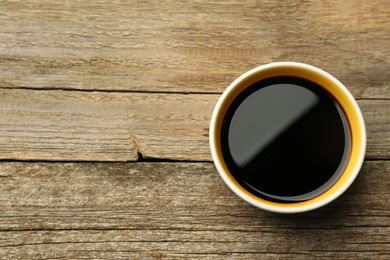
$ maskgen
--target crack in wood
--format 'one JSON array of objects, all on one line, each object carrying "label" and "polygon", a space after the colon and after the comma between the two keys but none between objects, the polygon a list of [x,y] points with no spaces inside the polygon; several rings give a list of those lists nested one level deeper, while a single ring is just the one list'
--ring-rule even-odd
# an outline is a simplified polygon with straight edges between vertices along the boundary
[{"label": "crack in wood", "polygon": [[130,133],[130,139],[134,147],[135,153],[137,160],[138,161],[143,161],[144,157],[142,151],[141,153],[141,148],[139,144],[139,141],[135,134]]}]

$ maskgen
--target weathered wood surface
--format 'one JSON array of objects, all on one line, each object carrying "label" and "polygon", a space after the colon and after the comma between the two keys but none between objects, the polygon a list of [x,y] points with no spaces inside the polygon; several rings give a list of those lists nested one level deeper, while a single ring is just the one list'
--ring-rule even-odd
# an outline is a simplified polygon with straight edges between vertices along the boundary
[{"label": "weathered wood surface", "polygon": [[157,259],[174,257],[213,258],[235,257],[239,259],[284,257],[288,258],[317,257],[351,259],[387,259],[390,255],[390,161],[368,161],[364,166],[355,183],[344,195],[331,205],[313,212],[296,215],[277,215],[257,209],[239,199],[223,184],[212,163],[39,163],[3,162],[0,166],[0,252],[9,258],[46,258],[70,259],[79,258],[125,258],[148,257]]},{"label": "weathered wood surface", "polygon": [[[390,259],[390,2],[386,0],[362,1],[194,1],[65,1],[42,0],[26,1],[0,1],[0,161],[0,191],[0,259],[39,259],[216,258],[259,259],[290,258]],[[211,163],[208,145],[208,127],[212,109],[220,94],[233,79],[253,67],[270,62],[288,60],[305,62],[323,68],[341,80],[358,100],[366,120],[368,134],[367,159],[357,181],[341,198],[327,207],[308,213],[288,216],[271,214],[250,206],[234,195],[224,184]],[[151,162],[116,163],[139,160],[139,154]],[[31,162],[15,162],[11,160],[31,160]],[[177,162],[160,162],[169,159]]]},{"label": "weathered wood surface", "polygon": [[[37,160],[100,161],[136,161],[139,153],[145,158],[187,160],[198,161],[211,160],[208,141],[208,127],[213,108],[220,95],[200,94],[185,94],[129,93],[111,93],[67,91],[17,90],[0,90],[0,152],[0,159]],[[390,158],[390,100],[359,100],[367,124],[368,138],[367,158]]]},{"label": "weathered wood surface", "polygon": [[390,45],[390,2],[386,0],[366,1],[255,1],[165,1],[158,3],[154,1],[62,1],[0,1],[0,88],[45,88],[135,91],[222,92],[229,82],[247,70],[264,63],[291,60],[304,62],[318,66],[333,74],[348,86],[356,97],[379,98],[389,98],[390,84]]}]

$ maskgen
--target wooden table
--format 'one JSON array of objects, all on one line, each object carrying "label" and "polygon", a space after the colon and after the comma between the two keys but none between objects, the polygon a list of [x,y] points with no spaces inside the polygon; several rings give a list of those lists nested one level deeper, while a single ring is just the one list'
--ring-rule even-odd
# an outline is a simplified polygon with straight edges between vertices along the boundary
[{"label": "wooden table", "polygon": [[[390,259],[390,4],[389,0],[355,1],[130,1],[43,1],[0,1],[0,160],[0,255],[2,259],[150,258],[154,259],[187,258],[269,258]],[[231,81],[249,69],[274,61],[301,61],[317,66],[331,73],[343,82],[357,99],[366,120],[368,135],[366,160],[358,179],[344,195],[331,205],[312,212],[294,215],[279,215],[266,212],[245,203],[229,190],[217,173],[211,160],[208,143],[208,125],[212,110],[219,96]]]}]

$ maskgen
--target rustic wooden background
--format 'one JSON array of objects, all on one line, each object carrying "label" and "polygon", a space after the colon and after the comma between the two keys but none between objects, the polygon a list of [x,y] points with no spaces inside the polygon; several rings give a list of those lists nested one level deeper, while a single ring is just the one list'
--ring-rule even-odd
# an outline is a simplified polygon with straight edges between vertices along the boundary
[{"label": "rustic wooden background", "polygon": [[[33,1],[0,1],[0,257],[4,259],[44,259],[187,258],[293,258],[390,259],[390,4],[389,0],[329,1],[142,1],[69,1],[39,0]],[[357,99],[366,120],[368,135],[367,155],[361,174],[349,190],[333,204],[315,211],[296,215],[276,215],[252,207],[235,196],[225,185],[213,166],[208,145],[208,124],[213,107],[219,96],[231,81],[249,69],[272,61],[301,61],[323,68],[341,80]]]}]

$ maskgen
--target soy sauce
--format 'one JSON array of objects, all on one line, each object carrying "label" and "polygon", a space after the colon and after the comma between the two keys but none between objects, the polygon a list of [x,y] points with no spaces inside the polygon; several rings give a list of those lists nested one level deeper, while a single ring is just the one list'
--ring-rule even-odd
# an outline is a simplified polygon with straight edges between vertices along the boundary
[{"label": "soy sauce", "polygon": [[287,203],[299,202],[311,199],[321,194],[330,188],[340,177],[348,162],[351,150],[351,136],[348,121],[341,107],[331,95],[321,86],[311,81],[302,78],[292,77],[274,77],[257,82],[238,95],[226,112],[222,128],[221,137],[222,153],[226,164],[231,174],[240,185],[255,195],[268,200]]}]

